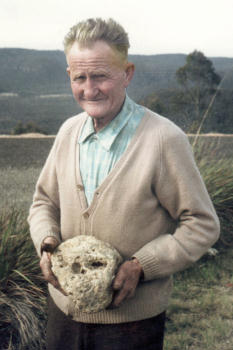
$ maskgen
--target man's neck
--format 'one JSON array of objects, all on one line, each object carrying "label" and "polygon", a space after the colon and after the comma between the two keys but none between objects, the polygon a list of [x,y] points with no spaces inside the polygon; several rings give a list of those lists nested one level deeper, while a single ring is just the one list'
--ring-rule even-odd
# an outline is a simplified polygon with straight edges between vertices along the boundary
[{"label": "man's neck", "polygon": [[110,117],[106,117],[92,118],[93,122],[94,129],[96,133],[97,133],[111,122],[121,111],[125,101],[125,98],[119,110],[114,116]]},{"label": "man's neck", "polygon": [[111,122],[111,120],[115,119],[113,117],[112,119],[105,121],[107,120],[103,117],[104,118],[93,118],[93,125],[96,133],[97,133],[107,125]]}]

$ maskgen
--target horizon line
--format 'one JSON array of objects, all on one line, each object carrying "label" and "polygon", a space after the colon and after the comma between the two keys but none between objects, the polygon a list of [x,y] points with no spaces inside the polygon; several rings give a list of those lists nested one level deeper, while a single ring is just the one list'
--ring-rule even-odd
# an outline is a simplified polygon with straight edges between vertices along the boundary
[{"label": "horizon line", "polygon": [[[148,56],[175,55],[182,55],[186,56],[196,50],[196,48],[189,53],[179,52],[162,52],[147,54],[149,53],[130,53],[127,55],[132,56]],[[41,49],[35,48],[19,47],[15,46],[7,47],[6,46],[2,47],[0,45],[0,51],[1,49],[8,50],[6,49],[13,50],[20,50],[37,51],[48,52],[57,51],[62,52],[65,54],[63,50],[61,49]],[[205,54],[202,50],[198,50],[197,48],[197,51],[203,52],[203,53],[206,57],[217,58],[226,58],[233,59],[233,54],[232,56],[224,55],[219,56],[213,55],[210,56]]]}]

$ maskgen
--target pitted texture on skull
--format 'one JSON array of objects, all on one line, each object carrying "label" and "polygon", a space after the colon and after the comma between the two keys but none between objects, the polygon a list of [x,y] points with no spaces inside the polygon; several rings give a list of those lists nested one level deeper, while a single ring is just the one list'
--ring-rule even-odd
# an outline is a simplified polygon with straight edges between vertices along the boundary
[{"label": "pitted texture on skull", "polygon": [[88,313],[97,312],[106,308],[111,303],[113,292],[111,287],[112,281],[115,275],[117,268],[122,261],[120,254],[109,244],[101,241],[92,236],[81,235],[66,241],[59,245],[51,257],[52,265],[52,269],[60,284],[63,289],[71,299],[76,310]]}]

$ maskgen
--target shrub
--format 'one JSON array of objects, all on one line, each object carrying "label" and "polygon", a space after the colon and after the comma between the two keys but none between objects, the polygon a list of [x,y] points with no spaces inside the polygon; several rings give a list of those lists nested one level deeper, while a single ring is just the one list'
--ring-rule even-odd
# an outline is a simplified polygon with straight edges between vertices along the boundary
[{"label": "shrub", "polygon": [[34,121],[30,121],[25,124],[23,124],[20,120],[16,125],[11,132],[12,135],[18,135],[26,133],[37,133],[48,134],[40,128]]},{"label": "shrub", "polygon": [[226,246],[233,246],[233,223],[232,219],[233,215],[233,165],[231,157],[224,157],[224,154],[217,155],[213,156],[216,145],[204,143],[202,144],[198,144],[194,149],[194,154],[199,168],[218,215],[221,226],[221,231],[220,240],[218,244],[222,243]]},{"label": "shrub", "polygon": [[24,215],[18,211],[14,210],[0,214],[0,349],[15,350],[26,350],[43,349],[44,336],[43,336],[45,321],[44,311],[45,299],[44,283],[40,273],[38,259],[30,238],[27,224]]}]

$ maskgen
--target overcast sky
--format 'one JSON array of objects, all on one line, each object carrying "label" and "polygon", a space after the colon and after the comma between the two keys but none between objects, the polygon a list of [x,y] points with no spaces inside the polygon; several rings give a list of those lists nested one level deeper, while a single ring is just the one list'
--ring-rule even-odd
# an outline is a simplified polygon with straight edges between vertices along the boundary
[{"label": "overcast sky", "polygon": [[123,25],[129,35],[131,45],[130,54],[189,53],[196,49],[201,51],[207,56],[220,56],[233,57],[233,0],[114,0],[0,0],[0,47],[15,47],[45,50],[63,49],[62,44],[63,39],[69,28],[77,22],[90,17],[100,17],[107,18],[112,17]]}]

